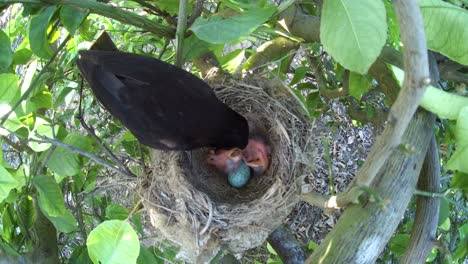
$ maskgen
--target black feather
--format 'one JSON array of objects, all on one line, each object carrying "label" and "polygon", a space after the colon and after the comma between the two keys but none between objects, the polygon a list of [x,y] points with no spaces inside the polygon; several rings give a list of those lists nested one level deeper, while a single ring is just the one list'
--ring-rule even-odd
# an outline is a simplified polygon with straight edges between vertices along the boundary
[{"label": "black feather", "polygon": [[110,50],[91,50],[79,52],[77,63],[82,74],[89,84],[97,98],[108,111],[118,119],[134,134],[141,143],[157,149],[168,150],[188,150],[202,147],[231,148],[244,148],[248,141],[248,125],[246,119],[220,101],[209,86],[197,77],[179,68],[151,57]]}]

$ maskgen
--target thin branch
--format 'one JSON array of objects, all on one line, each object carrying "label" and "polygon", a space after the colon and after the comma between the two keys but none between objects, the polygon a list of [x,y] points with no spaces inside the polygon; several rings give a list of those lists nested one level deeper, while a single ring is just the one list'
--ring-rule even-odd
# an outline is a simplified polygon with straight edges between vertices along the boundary
[{"label": "thin branch", "polygon": [[176,38],[176,56],[175,65],[179,67],[182,67],[184,62],[183,59],[183,48],[184,42],[185,32],[187,25],[187,16],[188,4],[188,0],[180,0],[179,5],[178,21],[177,25]]},{"label": "thin branch", "polygon": [[40,143],[49,143],[55,146],[67,149],[74,152],[82,155],[89,158],[94,161],[94,162],[107,168],[110,170],[123,175],[126,176],[137,177],[133,173],[129,175],[126,172],[119,169],[109,164],[108,163],[97,156],[84,150],[68,144],[61,142],[57,140],[53,139],[47,137],[36,133],[36,136],[42,140],[32,139],[28,139],[28,141]]}]

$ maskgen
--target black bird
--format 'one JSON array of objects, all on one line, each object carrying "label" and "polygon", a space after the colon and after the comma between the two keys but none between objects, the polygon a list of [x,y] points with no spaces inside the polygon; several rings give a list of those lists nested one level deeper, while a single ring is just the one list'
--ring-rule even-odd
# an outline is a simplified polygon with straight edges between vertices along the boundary
[{"label": "black bird", "polygon": [[[182,69],[151,57],[117,51],[111,40],[109,48],[94,46],[95,50],[79,51],[78,67],[97,98],[107,110],[132,132],[141,143],[156,149],[167,150],[189,150],[204,147],[211,147],[223,149],[238,148],[242,149],[247,146],[249,131],[246,119],[223,103],[217,98],[212,89],[203,81]],[[104,32],[105,36],[99,38],[106,38],[110,40],[109,36]]]}]

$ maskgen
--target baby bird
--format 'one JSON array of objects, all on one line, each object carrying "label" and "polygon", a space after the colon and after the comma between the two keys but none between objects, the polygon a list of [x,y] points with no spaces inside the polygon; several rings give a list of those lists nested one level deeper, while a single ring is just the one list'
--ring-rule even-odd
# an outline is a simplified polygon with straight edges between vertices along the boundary
[{"label": "baby bird", "polygon": [[243,158],[241,149],[237,148],[228,150],[220,149],[210,151],[207,159],[207,163],[213,166],[220,171],[228,175],[228,181],[231,186],[237,188],[241,188],[245,186],[251,178],[251,170],[244,161]]},{"label": "baby bird", "polygon": [[270,160],[269,160],[271,152],[270,148],[267,144],[263,139],[259,137],[249,139],[247,147],[242,151],[243,160],[245,161],[246,165],[252,168],[254,175],[258,176],[263,174],[267,171],[269,166]]}]

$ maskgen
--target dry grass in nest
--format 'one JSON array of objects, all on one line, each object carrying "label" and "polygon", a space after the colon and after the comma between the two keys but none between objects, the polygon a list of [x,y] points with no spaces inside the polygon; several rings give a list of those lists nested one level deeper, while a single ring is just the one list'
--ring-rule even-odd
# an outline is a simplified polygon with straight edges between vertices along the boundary
[{"label": "dry grass in nest", "polygon": [[153,173],[141,183],[139,193],[150,216],[153,225],[163,237],[181,246],[182,256],[187,260],[199,263],[208,261],[223,245],[233,252],[241,252],[262,244],[267,237],[287,216],[298,200],[298,186],[304,176],[312,172],[316,141],[313,136],[312,125],[304,116],[293,97],[283,95],[273,97],[269,95],[275,88],[262,79],[242,83],[231,80],[221,85],[212,85],[219,99],[247,118],[250,124],[254,124],[265,130],[271,149],[271,164],[265,175],[252,178],[246,187],[239,189],[230,187],[225,176],[221,175],[205,164],[207,149],[196,150],[191,153],[154,151],[153,162]]}]

